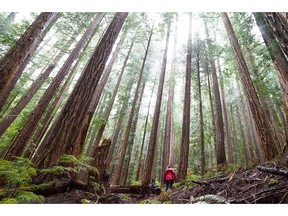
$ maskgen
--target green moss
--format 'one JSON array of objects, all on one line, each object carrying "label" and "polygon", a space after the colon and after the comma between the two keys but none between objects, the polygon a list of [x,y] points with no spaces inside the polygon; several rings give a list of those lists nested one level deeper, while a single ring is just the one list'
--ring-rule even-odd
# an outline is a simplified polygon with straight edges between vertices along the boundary
[{"label": "green moss", "polygon": [[0,201],[0,204],[17,204],[18,203],[16,199],[14,198],[4,198],[4,199]]},{"label": "green moss", "polygon": [[127,200],[127,201],[132,199],[128,196],[124,194],[120,194],[119,197],[123,200]]},{"label": "green moss", "polygon": [[91,204],[91,201],[86,199],[81,199],[80,203],[81,201],[81,204]]},{"label": "green moss", "polygon": [[278,180],[274,178],[271,178],[268,183],[269,188],[270,187],[273,186],[278,183]]},{"label": "green moss", "polygon": [[152,199],[148,199],[146,200],[140,201],[140,204],[162,204],[160,201]]},{"label": "green moss", "polygon": [[136,181],[131,184],[133,186],[141,186],[142,184],[142,182],[140,181]]}]

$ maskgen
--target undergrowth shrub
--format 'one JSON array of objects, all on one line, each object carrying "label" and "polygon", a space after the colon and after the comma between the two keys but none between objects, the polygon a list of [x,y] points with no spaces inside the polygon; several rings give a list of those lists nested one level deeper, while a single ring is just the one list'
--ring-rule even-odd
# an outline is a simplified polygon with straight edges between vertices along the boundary
[{"label": "undergrowth shrub", "polygon": [[0,160],[0,176],[1,184],[4,188],[2,192],[1,191],[0,203],[43,203],[45,197],[36,195],[32,192],[25,191],[23,188],[30,188],[27,186],[31,186],[32,178],[37,172],[32,163],[29,159],[20,157],[15,157],[15,161]]}]

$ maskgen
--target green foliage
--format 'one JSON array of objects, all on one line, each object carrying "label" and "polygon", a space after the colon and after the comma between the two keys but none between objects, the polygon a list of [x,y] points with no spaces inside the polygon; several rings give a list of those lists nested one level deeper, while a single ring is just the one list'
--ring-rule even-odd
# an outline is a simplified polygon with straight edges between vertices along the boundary
[{"label": "green foliage", "polygon": [[37,195],[32,192],[24,191],[22,191],[17,194],[16,199],[18,203],[43,203],[45,199],[44,196],[40,195]]},{"label": "green foliage", "polygon": [[274,178],[270,178],[272,179],[269,179],[268,185],[269,187],[273,186],[278,183],[278,180]]},{"label": "green foliage", "polygon": [[72,155],[69,155],[65,154],[61,156],[60,161],[61,163],[68,164],[72,164],[73,166],[73,168],[71,168],[73,171],[78,173],[80,170],[84,170],[96,172],[98,174],[99,174],[98,170],[94,167],[90,165],[89,166],[89,162],[93,159],[91,158],[86,156],[82,156],[78,158]]},{"label": "green foliage", "polygon": [[81,201],[81,204],[91,204],[91,201],[86,199],[81,199],[80,203]]},{"label": "green foliage", "polygon": [[33,166],[30,160],[26,158],[16,157],[16,161],[14,161],[0,160],[0,177],[4,178],[5,180],[5,184],[7,188],[17,188],[21,186],[25,186],[28,185],[32,181],[31,177],[36,175],[36,170]]},{"label": "green foliage", "polygon": [[0,203],[1,204],[17,204],[18,203],[16,199],[14,198],[5,198],[1,200]]},{"label": "green foliage", "polygon": [[131,185],[134,186],[141,186],[142,184],[142,182],[140,181],[135,181],[134,183],[133,181]]},{"label": "green foliage", "polygon": [[119,197],[123,200],[127,200],[128,201],[132,199],[128,196],[124,194],[119,194]]},{"label": "green foliage", "polygon": [[148,199],[146,200],[140,201],[140,204],[161,204],[161,202],[157,200],[153,199]]},{"label": "green foliage", "polygon": [[1,196],[9,198],[3,198],[0,203],[43,203],[45,197],[36,195],[32,192],[26,191],[21,190],[21,186],[23,188],[30,185],[32,181],[32,176],[36,176],[36,170],[33,166],[32,162],[29,159],[20,157],[15,157],[15,161],[0,160],[0,178],[4,180],[5,186],[4,192]]},{"label": "green foliage", "polygon": [[192,175],[188,176],[183,180],[172,185],[175,187],[179,187],[185,185],[188,187],[190,187],[192,185],[192,181],[195,180],[197,180],[203,178],[199,175]]},{"label": "green foliage", "polygon": [[43,173],[57,174],[61,174],[68,171],[68,172],[73,170],[72,169],[71,167],[57,166],[51,166],[53,167],[49,167],[45,169],[41,169],[40,172]]}]

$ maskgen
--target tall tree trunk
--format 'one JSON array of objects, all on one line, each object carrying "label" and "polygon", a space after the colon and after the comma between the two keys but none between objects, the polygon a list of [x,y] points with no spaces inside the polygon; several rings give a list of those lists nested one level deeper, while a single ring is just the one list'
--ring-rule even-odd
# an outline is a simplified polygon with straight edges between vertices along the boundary
[{"label": "tall tree trunk", "polygon": [[[215,115],[213,103],[213,99],[211,89],[210,79],[210,75],[208,69],[208,59],[206,59],[205,64],[205,77],[207,78],[208,92],[210,108],[211,112],[212,124],[212,134],[213,138],[214,150],[217,150],[215,149],[216,137],[216,130]],[[213,156],[212,149],[212,145],[210,140],[209,145],[209,167],[213,168],[212,154]],[[207,53],[205,56],[207,57]],[[211,138],[210,139],[211,141]]]},{"label": "tall tree trunk", "polygon": [[246,137],[245,139],[244,133],[243,126],[242,122],[241,117],[238,106],[236,104],[236,112],[239,125],[241,135],[242,145],[243,143],[243,148],[245,159],[245,163],[247,166],[250,158],[248,157],[247,146],[247,142],[245,141],[248,141]]},{"label": "tall tree trunk", "polygon": [[220,79],[221,79],[220,84],[221,88],[222,104],[224,117],[225,127],[225,143],[227,148],[228,158],[228,163],[233,164],[234,162],[233,150],[231,142],[231,135],[229,125],[228,113],[227,109],[225,92],[224,85],[224,78],[222,75],[221,67],[220,65],[219,58],[217,59],[217,63]]},{"label": "tall tree trunk", "polygon": [[282,17],[279,13],[271,12],[264,12],[266,13],[261,13],[266,21],[269,25],[272,31],[274,36],[278,41],[281,48],[287,57],[288,57],[288,34],[287,17],[286,20],[282,18]]},{"label": "tall tree trunk", "polygon": [[176,60],[177,42],[177,30],[178,20],[176,20],[174,38],[173,56],[172,59],[170,75],[169,82],[168,99],[167,104],[166,119],[165,130],[163,148],[163,152],[162,159],[163,157],[162,168],[162,175],[164,175],[165,170],[170,163],[170,159],[171,143],[173,140],[173,131],[172,127],[173,123],[173,113],[174,93],[174,73]]},{"label": "tall tree trunk", "polygon": [[136,107],[136,104],[138,100],[139,92],[140,87],[142,82],[142,78],[144,73],[144,69],[148,53],[150,45],[153,32],[153,27],[152,27],[148,41],[144,57],[140,71],[139,77],[134,96],[128,121],[127,126],[125,131],[125,135],[123,143],[121,147],[119,159],[118,161],[114,175],[115,176],[114,181],[115,184],[118,185],[120,181],[121,176],[125,157],[129,141],[129,138],[131,130],[132,122],[133,120]]},{"label": "tall tree trunk", "polygon": [[123,183],[126,184],[127,177],[129,173],[128,173],[130,165],[130,160],[132,156],[132,151],[134,143],[136,130],[137,125],[139,116],[139,112],[143,96],[145,88],[146,82],[144,82],[141,88],[140,92],[140,96],[137,103],[139,103],[135,106],[137,106],[135,110],[135,115],[131,125],[130,136],[128,142],[128,144],[127,149],[128,147],[127,154],[128,158],[126,166],[127,166],[127,173],[122,177],[124,177],[123,181],[124,179]]},{"label": "tall tree trunk", "polygon": [[[26,106],[30,101],[46,80],[52,71],[54,70],[55,66],[61,59],[65,54],[65,52],[61,51],[62,52],[58,53],[52,61],[52,64],[51,64],[47,67],[46,68],[42,74],[40,74],[38,78],[33,83],[28,91],[18,102],[7,115],[4,120],[0,123],[0,137],[5,131],[12,123]],[[74,38],[71,38],[64,46],[65,48],[70,47],[74,40]]]},{"label": "tall tree trunk", "polygon": [[[43,156],[41,162],[44,162],[44,167],[53,165],[58,162],[61,155],[64,154],[72,154],[78,147],[76,142],[81,129],[77,126],[82,125],[88,110],[90,103],[103,71],[114,44],[125,20],[128,14],[129,13],[116,13],[100,42],[96,48],[83,72],[80,77],[73,90],[64,108],[44,139],[43,144],[49,146],[47,151]],[[83,146],[79,148],[83,151]]]},{"label": "tall tree trunk", "polygon": [[190,132],[190,109],[191,103],[190,105],[191,97],[191,68],[192,46],[192,32],[191,28],[192,24],[192,13],[189,13],[189,22],[188,39],[187,46],[186,65],[185,86],[184,104],[183,111],[182,135],[182,138],[180,148],[180,153],[178,165],[177,177],[180,181],[181,180],[185,179],[187,171],[188,163],[189,148]]},{"label": "tall tree trunk", "polygon": [[222,112],[221,101],[220,96],[219,87],[216,69],[215,62],[213,54],[213,50],[211,41],[209,35],[207,24],[205,20],[204,20],[207,42],[208,47],[209,57],[211,68],[213,84],[213,90],[215,101],[215,123],[216,129],[215,127],[216,139],[215,147],[216,155],[216,162],[218,167],[220,167],[226,164],[225,144],[224,139],[224,126]]},{"label": "tall tree trunk", "polygon": [[240,164],[239,161],[240,163],[239,155],[241,154],[239,153],[240,149],[239,144],[237,138],[237,134],[235,122],[235,117],[232,103],[230,106],[230,123],[229,123],[231,126],[231,137],[233,150],[234,156],[234,163],[236,164]]},{"label": "tall tree trunk", "polygon": [[[97,106],[104,88],[106,85],[114,65],[122,48],[124,42],[127,35],[127,31],[124,31],[117,45],[115,50],[112,55],[111,59],[108,64],[103,73],[103,75],[97,86],[92,99],[88,110],[82,125],[81,132],[78,136],[77,141],[77,146],[81,148],[75,149],[74,152],[75,155],[80,155],[81,153],[82,146],[84,146],[86,135],[89,127],[89,123],[90,123]],[[90,157],[89,153],[93,153],[95,150],[95,148],[99,146],[100,142],[100,140],[96,140],[96,142],[94,142],[92,146],[89,146],[87,152]]]},{"label": "tall tree trunk", "polygon": [[[126,93],[125,100],[123,100],[121,108],[118,114],[119,116],[117,119],[117,125],[114,131],[112,139],[111,146],[107,159],[107,163],[108,169],[112,174],[112,167],[111,163],[116,146],[116,143],[118,143],[120,139],[119,136],[120,132],[122,128],[123,120],[124,122],[124,117],[126,117],[127,108],[129,99],[131,94],[131,85],[132,87],[134,80],[134,76],[131,83],[128,83],[127,87],[126,88]],[[116,169],[113,169],[112,182],[114,183],[115,176],[114,174],[114,170]],[[114,158],[115,160],[117,159],[115,158]]]},{"label": "tall tree trunk", "polygon": [[40,119],[43,113],[47,107],[61,83],[64,79],[74,61],[78,56],[80,52],[86,43],[93,34],[103,16],[103,13],[98,13],[94,20],[93,20],[88,28],[67,59],[43,95],[38,104],[35,108],[33,112],[29,117],[27,122],[22,128],[17,136],[13,141],[10,146],[5,156],[5,159],[10,160],[14,156],[20,156],[24,148],[32,134],[36,126],[36,124]]},{"label": "tall tree trunk", "polygon": [[266,114],[263,109],[262,105],[261,105],[257,94],[249,73],[245,60],[241,51],[240,46],[237,39],[228,16],[227,13],[221,13],[222,18],[234,53],[242,82],[245,87],[245,93],[247,98],[249,98],[249,106],[253,115],[254,120],[256,124],[256,128],[260,139],[265,161],[270,160],[275,157],[278,153],[275,144],[277,141],[273,135],[271,130],[271,126]]},{"label": "tall tree trunk", "polygon": [[[108,108],[106,110],[103,123],[99,127],[95,141],[89,145],[87,152],[89,156],[89,152],[93,152],[93,148],[96,148],[97,146],[99,146],[103,134],[106,126],[106,123],[108,120],[113,107],[113,106],[118,90],[122,77],[126,67],[127,61],[128,61],[134,42],[133,40],[130,46],[128,53],[124,61],[124,63],[117,81],[115,88],[111,99],[110,99]],[[96,91],[95,94],[99,94],[99,98],[100,98],[100,95],[103,90],[105,85],[103,85],[103,88],[101,89],[96,88]],[[107,78],[106,81],[102,79],[104,79],[104,77],[101,79],[101,82],[104,84],[105,81],[105,84],[107,83]],[[90,107],[95,105],[91,103]],[[110,71],[112,70],[112,66],[111,69],[108,67]],[[98,89],[98,91],[101,91],[100,93],[97,92],[97,89]],[[96,102],[98,104],[98,100],[96,100]],[[87,117],[89,119],[89,114],[88,115]],[[124,42],[124,39],[123,39],[123,42]],[[89,110],[89,113],[91,110]],[[86,129],[83,129],[83,130],[86,130]],[[112,57],[113,60],[113,57]],[[109,73],[110,74],[110,72]]]},{"label": "tall tree trunk", "polygon": [[205,171],[205,166],[206,168],[205,161],[205,153],[204,134],[204,122],[203,115],[202,96],[201,86],[200,69],[200,45],[198,41],[197,45],[196,56],[196,63],[197,79],[198,89],[199,105],[199,109],[200,117],[199,121],[200,133],[200,142],[199,140],[201,151],[201,166],[200,171],[201,175],[204,175]]},{"label": "tall tree trunk", "polygon": [[[16,43],[0,61],[0,110],[1,110],[9,96],[17,81],[26,67],[35,51],[45,36],[59,17],[60,13],[41,13],[29,27],[24,33],[21,37]],[[51,25],[48,24],[51,23]]]},{"label": "tall tree trunk", "polygon": [[150,108],[151,102],[155,87],[156,82],[156,78],[155,77],[153,87],[151,93],[148,106],[148,109],[145,121],[144,130],[141,144],[141,148],[139,158],[138,169],[137,167],[136,181],[139,181],[141,176],[140,177],[140,173],[143,167],[143,162],[142,158],[143,156],[143,152],[145,141],[147,129],[148,120],[149,118]]},{"label": "tall tree trunk", "polygon": [[7,129],[13,122],[18,116],[21,112],[26,106],[39,89],[46,80],[55,67],[55,65],[49,65],[44,72],[40,75],[38,79],[34,81],[29,90],[25,95],[21,97],[21,98],[18,102],[7,115],[4,120],[0,123],[0,136],[2,136]]},{"label": "tall tree trunk", "polygon": [[[265,43],[268,49],[268,51],[273,62],[278,72],[279,79],[282,92],[282,98],[286,115],[286,127],[288,127],[288,66],[287,55],[286,50],[287,52],[287,44],[283,43],[285,41],[281,41],[280,38],[276,38],[279,40],[283,50],[285,50],[285,55],[282,51],[271,31],[271,29],[265,21],[263,15],[260,13],[253,13],[254,16],[257,24],[260,30]],[[269,24],[269,16],[266,15],[265,17]],[[282,32],[281,32],[283,39],[286,35]],[[286,137],[286,145],[288,145],[288,137]],[[287,34],[286,37],[287,39]],[[286,53],[286,57],[285,56]]]},{"label": "tall tree trunk", "polygon": [[153,121],[149,140],[149,144],[146,158],[144,175],[144,184],[149,184],[151,179],[152,170],[155,154],[157,142],[157,134],[159,121],[161,105],[163,91],[165,75],[167,59],[168,46],[169,42],[170,32],[170,28],[171,24],[169,23],[168,25],[166,37],[166,43],[163,57],[161,73],[160,74],[159,85],[157,94],[157,98],[153,117]]}]

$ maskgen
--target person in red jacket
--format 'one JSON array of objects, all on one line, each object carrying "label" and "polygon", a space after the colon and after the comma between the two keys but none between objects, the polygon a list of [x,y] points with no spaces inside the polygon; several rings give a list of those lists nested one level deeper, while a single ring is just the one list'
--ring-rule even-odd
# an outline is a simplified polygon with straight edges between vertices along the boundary
[{"label": "person in red jacket", "polygon": [[165,189],[167,192],[168,188],[172,189],[173,184],[176,180],[176,175],[173,168],[172,169],[170,165],[168,165],[167,169],[165,171],[164,177],[164,181],[166,184],[166,189]]}]

